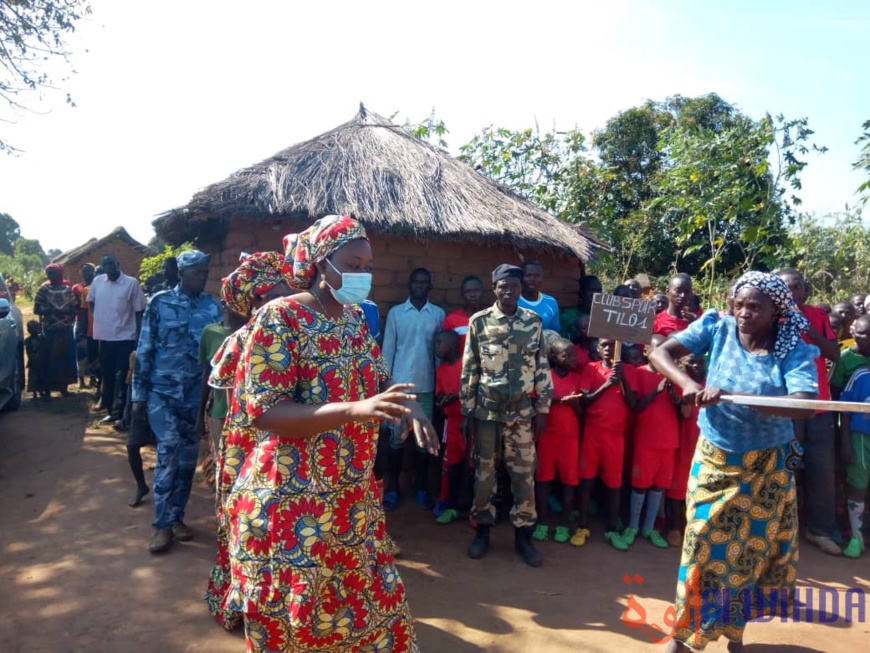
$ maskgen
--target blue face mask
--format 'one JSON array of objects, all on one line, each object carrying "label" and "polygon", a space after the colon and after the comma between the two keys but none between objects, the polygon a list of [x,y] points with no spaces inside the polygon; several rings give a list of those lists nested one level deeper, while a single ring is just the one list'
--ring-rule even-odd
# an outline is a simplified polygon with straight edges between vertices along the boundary
[{"label": "blue face mask", "polygon": [[333,296],[337,302],[343,305],[349,305],[358,304],[367,298],[370,292],[372,284],[372,277],[371,273],[356,273],[340,272],[327,258],[327,262],[332,267],[334,271],[340,274],[342,278],[342,284],[339,289],[335,289],[327,283]]}]

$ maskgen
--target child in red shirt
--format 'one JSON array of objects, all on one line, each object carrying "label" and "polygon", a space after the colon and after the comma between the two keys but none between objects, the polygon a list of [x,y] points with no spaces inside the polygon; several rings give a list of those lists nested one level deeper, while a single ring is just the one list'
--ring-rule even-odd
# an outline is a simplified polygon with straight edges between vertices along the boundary
[{"label": "child in red shirt", "polygon": [[462,359],[459,347],[460,335],[454,330],[441,330],[435,337],[435,355],[442,361],[436,370],[435,385],[435,406],[443,410],[444,424],[441,494],[433,512],[438,524],[449,524],[458,518],[458,502],[466,451],[466,445],[461,425],[463,419],[459,397],[462,367]]},{"label": "child in red shirt", "polygon": [[567,339],[558,337],[551,339],[547,346],[553,386],[553,397],[545,429],[536,441],[537,467],[535,477],[535,490],[538,521],[532,536],[536,541],[545,541],[549,535],[549,527],[547,523],[547,508],[553,482],[557,476],[562,485],[562,522],[555,528],[554,541],[561,543],[569,542],[570,534],[569,522],[573,507],[573,500],[579,480],[578,465],[580,428],[578,420],[579,412],[580,375],[577,371],[578,362],[573,344]]},{"label": "child in red shirt", "polygon": [[691,321],[696,317],[689,312],[690,302],[693,294],[691,277],[684,273],[679,273],[670,279],[667,290],[668,306],[665,310],[655,315],[653,334],[659,334],[666,337],[674,332],[686,329]]},{"label": "child in red shirt", "polygon": [[[681,400],[673,385],[649,363],[637,370],[637,386],[638,398],[635,409],[638,416],[632,467],[632,489],[629,525],[622,535],[624,542],[629,545],[633,544],[638,533],[658,548],[667,548],[668,544],[654,528],[665,489],[670,488],[673,480],[675,456],[679,441],[679,428],[677,406]],[[665,341],[665,336],[654,334],[646,350],[647,359],[650,352]],[[645,502],[647,508],[642,530],[639,523]]]},{"label": "child in red shirt", "polygon": [[615,340],[600,338],[597,350],[602,360],[590,362],[580,373],[580,406],[585,408],[584,417],[583,436],[580,447],[579,466],[579,521],[577,530],[570,540],[573,546],[584,546],[590,533],[588,526],[588,509],[593,481],[600,474],[607,491],[608,521],[604,539],[619,550],[628,550],[617,529],[623,461],[624,435],[628,414],[635,404],[635,395],[633,389],[635,382],[634,368],[614,360]]},{"label": "child in red shirt", "polygon": [[[699,407],[694,405],[681,404],[679,430],[679,444],[676,454],[672,484],[667,492],[667,512],[670,522],[666,540],[670,546],[678,547],[682,546],[683,538],[681,530],[681,522],[684,515],[688,481],[697,441],[700,433],[698,422]],[[684,369],[691,378],[703,386],[705,382],[705,358],[691,354],[684,357],[681,362]]]},{"label": "child in red shirt", "polygon": [[442,326],[443,330],[453,330],[460,336],[459,349],[460,359],[464,351],[465,343],[470,317],[485,307],[482,302],[483,294],[483,284],[478,276],[467,276],[461,281],[460,292],[464,306],[446,315]]},{"label": "child in red shirt", "polygon": [[578,319],[575,334],[575,351],[577,356],[578,364],[577,371],[580,371],[588,363],[593,359],[592,351],[594,347],[594,340],[588,336],[589,315],[582,313]]}]

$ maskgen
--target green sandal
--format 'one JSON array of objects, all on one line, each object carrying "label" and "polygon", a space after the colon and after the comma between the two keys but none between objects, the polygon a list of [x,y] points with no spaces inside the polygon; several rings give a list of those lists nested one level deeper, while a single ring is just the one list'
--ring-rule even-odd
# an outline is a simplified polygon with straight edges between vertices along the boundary
[{"label": "green sandal", "polygon": [[449,524],[455,521],[459,518],[459,514],[457,510],[450,508],[446,509],[435,519],[436,523],[443,525]]},{"label": "green sandal", "polygon": [[553,537],[553,540],[558,543],[567,543],[570,539],[571,535],[569,527],[562,525],[560,525],[555,528],[555,533]]},{"label": "green sandal", "polygon": [[532,534],[532,538],[533,540],[542,542],[547,540],[549,536],[549,527],[543,524],[536,525]]}]

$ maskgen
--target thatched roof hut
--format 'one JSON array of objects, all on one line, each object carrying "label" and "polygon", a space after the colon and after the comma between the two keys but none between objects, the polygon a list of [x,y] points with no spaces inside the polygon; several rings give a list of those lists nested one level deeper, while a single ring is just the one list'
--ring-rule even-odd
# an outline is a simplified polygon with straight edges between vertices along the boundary
[{"label": "thatched roof hut", "polygon": [[[279,249],[282,234],[303,228],[319,217],[332,213],[351,214],[363,222],[371,234],[378,267],[400,274],[375,276],[375,301],[392,302],[405,295],[407,272],[418,266],[429,267],[434,273],[436,290],[455,289],[463,275],[475,272],[484,277],[500,261],[518,262],[526,258],[547,259],[548,277],[561,276],[569,281],[547,284],[552,293],[574,293],[584,262],[605,246],[588,234],[562,222],[535,205],[389,121],[361,107],[353,120],[313,139],[291,147],[198,192],[187,206],[164,213],[153,224],[162,239],[175,243],[193,239],[201,248],[220,253],[219,262],[228,271],[242,249]],[[434,294],[432,300],[455,304],[459,297]],[[392,256],[406,259],[400,264],[386,260]],[[441,258],[454,261],[451,266],[433,261]]]},{"label": "thatched roof hut", "polygon": [[128,275],[137,277],[142,259],[154,254],[147,246],[134,239],[123,227],[119,226],[102,238],[91,238],[81,245],[65,252],[55,258],[53,262],[63,265],[66,278],[72,283],[77,283],[81,281],[80,269],[83,264],[89,262],[97,266],[104,255],[111,254],[116,257],[122,270]]}]

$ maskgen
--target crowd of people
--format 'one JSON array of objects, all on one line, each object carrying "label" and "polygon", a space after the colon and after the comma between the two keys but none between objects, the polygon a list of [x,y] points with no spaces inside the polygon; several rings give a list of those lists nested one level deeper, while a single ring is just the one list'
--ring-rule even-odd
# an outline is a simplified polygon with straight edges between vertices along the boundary
[{"label": "crowd of people", "polygon": [[516,554],[531,567],[543,564],[535,543],[550,540],[583,548],[591,535],[594,515],[602,516],[604,541],[625,552],[641,539],[659,548],[682,548],[677,597],[678,630],[671,649],[702,646],[723,634],[738,651],[745,623],[727,604],[698,614],[693,592],[794,587],[799,509],[805,516],[804,538],[828,554],[858,558],[863,552],[864,499],[870,478],[870,422],[866,416],[781,408],[750,408],[722,402],[730,393],[864,401],[870,397],[870,319],[863,294],[831,307],[807,305],[807,285],[798,269],[748,273],[732,284],[727,307],[704,311],[689,274],[675,274],[661,295],[632,278],[613,289],[612,294],[650,299],[657,308],[652,342],[639,344],[589,337],[592,297],[604,289],[596,276],[582,277],[577,305],[563,306],[544,292],[546,271],[538,261],[499,265],[488,277],[467,276],[460,287],[463,306],[449,313],[429,301],[433,274],[421,267],[409,273],[407,301],[389,309],[382,332],[378,306],[369,300],[373,259],[363,225],[346,216],[326,216],[302,233],[285,236],[283,252],[241,253],[238,268],[222,280],[219,299],[205,293],[210,256],[192,249],[164,262],[162,282],[144,291],[111,255],[81,269],[83,284],[69,285],[58,265],[49,265],[28,328],[28,390],[44,400],[76,383],[96,387],[102,422],[127,433],[128,460],[137,486],[130,506],[139,506],[152,489],[146,482],[140,448],[155,443],[153,554],[196,535],[183,521],[202,439],[208,437],[214,461],[218,550],[205,595],[210,611],[227,630],[243,624],[249,651],[417,650],[403,585],[393,562],[399,548],[386,531],[386,515],[408,499],[446,526],[466,514],[475,532],[467,556],[480,560],[489,552],[491,528],[502,519],[514,526]]}]

